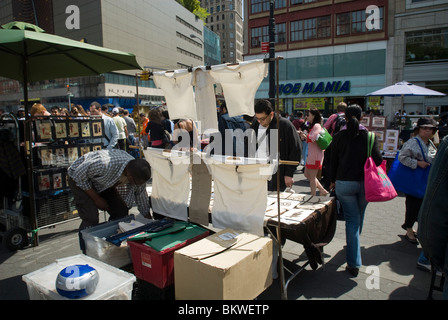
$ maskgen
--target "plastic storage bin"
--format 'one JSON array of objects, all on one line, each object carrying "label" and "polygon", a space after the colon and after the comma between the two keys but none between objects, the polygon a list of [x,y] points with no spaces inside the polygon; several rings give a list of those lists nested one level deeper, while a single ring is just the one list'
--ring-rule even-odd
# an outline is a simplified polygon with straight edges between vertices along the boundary
[{"label": "plastic storage bin", "polygon": [[30,300],[71,300],[60,295],[56,289],[56,280],[58,275],[61,270],[69,266],[79,264],[87,264],[96,269],[99,275],[99,281],[95,291],[90,295],[78,300],[132,300],[132,295],[133,285],[137,278],[134,275],[82,254],[66,258],[56,260],[56,262],[31,273],[22,276],[22,279],[27,285]]},{"label": "plastic storage bin", "polygon": [[129,222],[136,219],[133,214],[121,219],[108,222],[105,222],[93,227],[81,230],[80,234],[84,243],[86,255],[94,258],[115,267],[120,268],[132,263],[128,247],[124,242],[121,246],[117,246],[103,239],[113,235],[117,233],[119,222]]},{"label": "plastic storage bin", "polygon": [[161,289],[168,287],[174,283],[174,263],[173,256],[175,251],[208,236],[210,231],[196,225],[184,222],[176,222],[173,226],[158,233],[148,234],[147,237],[151,240],[142,240],[134,241],[128,240],[127,243],[130,249],[134,272],[137,278],[150,283]]}]

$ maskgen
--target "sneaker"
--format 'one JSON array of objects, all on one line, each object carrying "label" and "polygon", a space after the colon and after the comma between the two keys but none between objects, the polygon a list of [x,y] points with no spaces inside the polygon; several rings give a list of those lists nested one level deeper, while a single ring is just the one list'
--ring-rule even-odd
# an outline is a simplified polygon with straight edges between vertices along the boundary
[{"label": "sneaker", "polygon": [[420,261],[417,261],[417,268],[423,271],[431,272],[431,264],[424,263]]}]

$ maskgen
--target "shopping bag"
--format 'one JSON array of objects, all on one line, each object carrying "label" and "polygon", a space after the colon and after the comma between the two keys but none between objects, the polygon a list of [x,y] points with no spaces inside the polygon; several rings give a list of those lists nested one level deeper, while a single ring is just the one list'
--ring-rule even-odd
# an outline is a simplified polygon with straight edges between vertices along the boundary
[{"label": "shopping bag", "polygon": [[322,128],[322,130],[319,134],[317,139],[316,142],[320,149],[324,150],[328,148],[332,141],[332,137],[325,128]]},{"label": "shopping bag", "polygon": [[[409,167],[404,165],[398,160],[399,153],[398,151],[395,159],[390,168],[388,174],[389,178],[393,185],[396,190],[415,197],[419,198],[423,198],[425,194],[430,170],[430,166],[424,169],[417,166],[417,168],[413,169]],[[421,150],[425,160],[426,161],[422,147],[420,146]]]},{"label": "shopping bag", "polygon": [[397,196],[397,193],[392,183],[386,173],[385,166],[387,161],[383,161],[380,166],[376,166],[376,165],[371,155],[374,142],[374,134],[370,132],[368,134],[368,157],[364,166],[364,177],[365,197],[368,202],[382,202],[391,200]]}]

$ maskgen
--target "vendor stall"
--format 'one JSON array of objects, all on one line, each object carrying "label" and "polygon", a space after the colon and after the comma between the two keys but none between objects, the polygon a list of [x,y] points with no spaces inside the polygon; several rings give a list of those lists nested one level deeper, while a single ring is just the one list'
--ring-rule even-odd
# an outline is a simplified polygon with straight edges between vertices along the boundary
[{"label": "vendor stall", "polygon": [[[303,244],[311,265],[314,270],[318,263],[323,264],[322,247],[331,241],[335,231],[336,221],[332,199],[321,200],[301,199],[290,209],[295,211],[282,216],[280,200],[280,190],[277,190],[277,200],[270,204],[259,199],[267,199],[267,181],[281,163],[276,152],[277,159],[272,159],[268,163],[252,159],[215,158],[202,154],[179,155],[173,156],[173,151],[157,151],[148,149],[144,151],[145,158],[149,161],[154,174],[151,199],[155,213],[178,219],[204,224],[204,219],[208,213],[195,210],[198,206],[202,208],[210,202],[210,223],[220,230],[228,228],[264,238],[265,230],[270,230],[272,240],[279,243],[275,246],[278,250],[282,299],[287,297],[284,275],[281,243],[283,234],[286,238]],[[199,133],[217,131],[215,99],[210,90],[216,82],[223,86],[230,117],[245,114],[253,117],[255,93],[263,78],[267,76],[269,62],[277,61],[277,75],[279,58],[270,59],[247,61],[237,64],[228,64],[153,73],[155,84],[164,91],[167,98],[167,107],[171,117],[175,119],[187,118],[200,122]],[[189,175],[200,171],[200,175],[194,175],[190,183],[190,194],[185,193]],[[174,165],[177,160],[183,163],[178,168]],[[268,280],[261,274],[261,281]],[[169,192],[161,192],[162,189],[170,189]],[[193,216],[188,216],[189,212],[194,212]],[[201,189],[201,197],[197,194]],[[275,227],[277,234],[272,232]],[[188,164],[184,160],[189,158]],[[309,205],[315,205],[310,209]]]},{"label": "vendor stall", "polygon": [[[29,119],[33,137],[30,166],[20,178],[19,183],[11,190],[12,196],[8,198],[2,197],[4,204],[3,209],[0,213],[0,223],[4,226],[3,239],[5,246],[13,251],[28,245],[28,233],[32,233],[33,237],[38,237],[38,230],[77,219],[78,215],[74,202],[73,196],[67,182],[67,168],[79,157],[88,152],[102,149],[102,138],[104,134],[104,127],[103,120],[99,117],[79,117],[75,119],[67,117],[41,117]],[[25,153],[23,141],[23,134],[24,120],[17,120],[13,114],[0,120],[0,130],[5,130],[8,125],[10,136],[16,138],[12,141],[5,141],[1,144],[9,147],[9,153],[17,153],[16,165],[25,163]],[[36,215],[31,215],[30,206],[35,207]],[[33,186],[28,185],[31,180]]]}]

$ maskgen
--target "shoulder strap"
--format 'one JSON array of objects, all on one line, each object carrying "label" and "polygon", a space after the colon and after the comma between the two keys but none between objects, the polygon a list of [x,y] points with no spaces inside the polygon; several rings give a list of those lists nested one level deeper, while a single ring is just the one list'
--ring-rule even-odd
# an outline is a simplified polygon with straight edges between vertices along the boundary
[{"label": "shoulder strap", "polygon": [[420,142],[418,138],[415,138],[418,143],[421,150],[424,161],[427,162],[426,158],[425,153]]},{"label": "shoulder strap", "polygon": [[367,148],[368,146],[367,155],[368,158],[371,157],[372,152],[374,143],[375,136],[373,132],[368,132],[368,141]]}]

